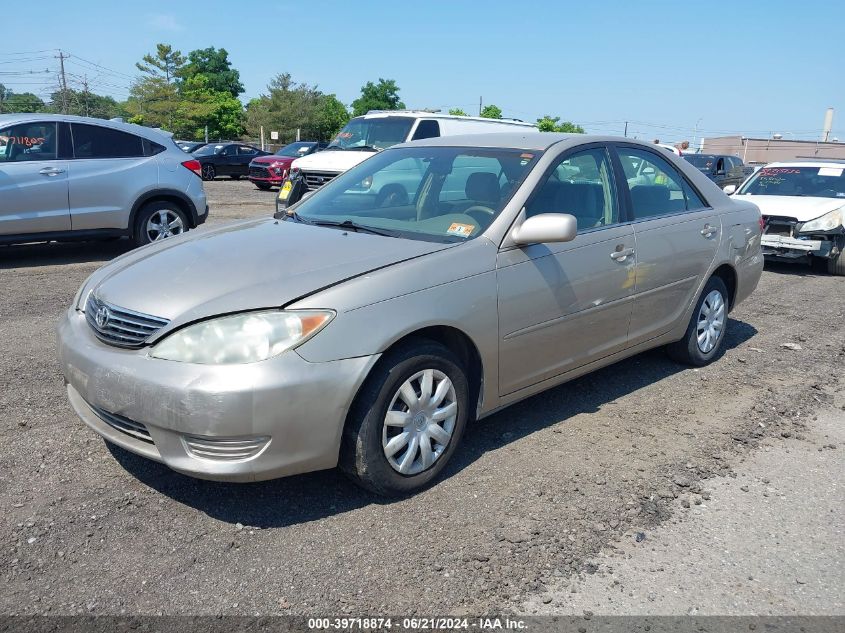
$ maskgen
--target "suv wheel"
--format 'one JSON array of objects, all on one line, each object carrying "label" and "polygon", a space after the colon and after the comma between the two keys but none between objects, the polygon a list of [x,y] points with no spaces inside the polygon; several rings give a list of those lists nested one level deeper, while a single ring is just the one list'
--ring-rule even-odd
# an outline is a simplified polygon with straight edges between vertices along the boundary
[{"label": "suv wheel", "polygon": [[829,274],[837,275],[841,276],[845,275],[845,239],[840,239],[836,245],[839,250],[839,254],[827,260],[827,269]]},{"label": "suv wheel", "polygon": [[188,230],[188,223],[183,211],[177,207],[174,203],[166,201],[154,201],[143,206],[138,214],[134,234],[134,241],[138,247],[156,241],[180,234]]},{"label": "suv wheel", "polygon": [[271,186],[269,183],[259,182],[255,182],[256,187],[261,190],[265,191],[270,190]]},{"label": "suv wheel", "polygon": [[201,175],[203,180],[210,181],[214,180],[216,176],[216,170],[213,164],[204,164],[201,169]]},{"label": "suv wheel", "polygon": [[426,486],[443,470],[456,449],[466,425],[468,409],[468,384],[464,369],[450,349],[431,341],[419,341],[398,349],[385,357],[377,366],[363,387],[350,413],[344,432],[340,460],[340,467],[359,484],[379,494],[393,496],[414,492]]},{"label": "suv wheel", "polygon": [[728,323],[728,305],[729,299],[727,289],[721,278],[712,276],[705,285],[702,291],[692,315],[684,338],[667,346],[668,355],[677,362],[695,366],[703,366],[715,359],[721,349]]}]

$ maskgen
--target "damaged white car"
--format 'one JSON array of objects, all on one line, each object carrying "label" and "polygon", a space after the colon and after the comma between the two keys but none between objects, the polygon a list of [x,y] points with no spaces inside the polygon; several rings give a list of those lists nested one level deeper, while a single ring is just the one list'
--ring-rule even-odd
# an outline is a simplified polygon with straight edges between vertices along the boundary
[{"label": "damaged white car", "polygon": [[[746,180],[732,197],[753,202],[760,208],[765,225],[761,243],[764,255],[771,259],[811,263],[826,263],[827,270],[832,274],[845,275],[845,227],[845,161],[827,160],[806,160],[772,163],[759,170]],[[734,193],[729,185],[724,191],[729,194]]]}]

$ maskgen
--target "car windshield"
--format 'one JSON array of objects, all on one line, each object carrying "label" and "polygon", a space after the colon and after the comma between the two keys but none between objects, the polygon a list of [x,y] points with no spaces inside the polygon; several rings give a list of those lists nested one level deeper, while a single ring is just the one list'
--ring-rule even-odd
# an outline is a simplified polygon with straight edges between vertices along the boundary
[{"label": "car windshield", "polygon": [[700,170],[709,172],[716,160],[716,157],[712,155],[706,155],[700,154],[696,155],[684,154],[683,158]]},{"label": "car windshield", "polygon": [[205,145],[196,150],[193,154],[199,156],[203,156],[212,155],[216,153],[224,147],[223,145],[219,145],[209,144],[210,145]]},{"label": "car windshield", "polygon": [[773,166],[760,168],[745,184],[740,190],[739,194],[754,195],[802,196],[829,198],[845,198],[845,165],[839,166]]},{"label": "car windshield", "polygon": [[408,117],[389,116],[391,117],[365,118],[357,118],[350,120],[329,145],[327,149],[360,150],[380,150],[405,141],[415,119]]},{"label": "car windshield", "polygon": [[285,146],[276,152],[275,155],[285,157],[298,157],[307,154],[313,147],[315,143],[301,142],[295,142]]},{"label": "car windshield", "polygon": [[540,152],[511,149],[436,147],[421,147],[392,149],[375,156],[339,176],[291,209],[293,219],[314,224],[339,225],[343,228],[384,233],[394,236],[427,241],[458,242],[474,238],[486,230],[497,216],[540,156]]}]

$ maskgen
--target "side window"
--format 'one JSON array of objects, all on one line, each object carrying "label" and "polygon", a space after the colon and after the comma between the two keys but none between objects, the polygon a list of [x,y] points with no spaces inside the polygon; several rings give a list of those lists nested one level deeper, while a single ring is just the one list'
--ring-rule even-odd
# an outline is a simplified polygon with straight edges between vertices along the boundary
[{"label": "side window", "polygon": [[144,156],[143,140],[135,135],[109,128],[92,125],[72,123],[71,128],[74,147],[74,157],[78,159],[92,158],[96,159],[105,158],[127,158]]},{"label": "side window", "polygon": [[682,185],[686,201],[687,210],[692,211],[707,208],[708,206],[687,181],[688,180],[682,178]]},{"label": "side window", "polygon": [[257,150],[251,147],[245,146],[239,146],[238,149],[238,154],[241,155],[253,155],[257,153]]},{"label": "side window", "polygon": [[435,120],[421,120],[413,136],[412,140],[417,140],[422,139],[439,137],[440,135],[439,123]]},{"label": "side window", "polygon": [[31,122],[8,127],[0,130],[0,162],[15,162],[53,160],[57,159],[57,148],[58,142],[56,124],[43,122]]},{"label": "side window", "polygon": [[236,146],[228,146],[223,149],[223,151],[219,153],[223,156],[233,156],[235,155],[237,150]]},{"label": "side window", "polygon": [[527,217],[544,213],[567,213],[576,216],[579,231],[619,223],[619,211],[611,166],[606,149],[596,148],[571,154],[561,160],[527,205],[526,210]]},{"label": "side window", "polygon": [[690,201],[690,207],[687,201],[688,192],[695,194],[680,173],[665,159],[650,151],[631,148],[621,147],[618,152],[626,177],[631,199],[634,218],[640,219],[681,212],[698,205],[705,206],[697,195],[698,202]]},{"label": "side window", "polygon": [[723,157],[719,157],[717,161],[716,168],[716,174],[720,174],[725,172],[725,160]]}]

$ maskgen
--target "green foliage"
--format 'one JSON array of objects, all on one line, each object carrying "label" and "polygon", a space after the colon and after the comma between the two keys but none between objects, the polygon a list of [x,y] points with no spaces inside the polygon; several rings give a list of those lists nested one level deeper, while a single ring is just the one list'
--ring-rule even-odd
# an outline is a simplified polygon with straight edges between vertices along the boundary
[{"label": "green foliage", "polygon": [[133,84],[130,90],[130,96],[125,104],[131,122],[152,127],[160,127],[178,134],[183,128],[183,122],[179,120],[178,112],[181,105],[181,98],[178,92],[176,84],[168,82],[165,78],[152,76],[138,79]]},{"label": "green foliage", "polygon": [[361,96],[352,102],[353,116],[359,116],[365,114],[371,110],[393,110],[404,109],[405,105],[400,99],[398,94],[400,89],[392,78],[387,80],[379,78],[378,83],[368,82],[361,88]]},{"label": "green foliage", "polygon": [[563,123],[559,123],[561,117],[555,117],[553,118],[546,114],[545,116],[537,120],[537,126],[540,132],[578,133],[583,134],[585,131],[583,127],[568,121],[564,121]]},{"label": "green foliage", "polygon": [[295,83],[289,73],[276,75],[267,87],[268,93],[250,101],[246,110],[246,129],[250,136],[257,137],[263,125],[265,132],[278,131],[283,142],[295,139],[298,127],[305,139],[313,138],[317,133],[317,122],[318,112],[324,95],[316,88],[303,83]]},{"label": "green foliage", "polygon": [[461,116],[469,116],[465,111],[460,108],[452,108],[448,111],[450,115]]},{"label": "green foliage", "polygon": [[209,139],[236,139],[242,132],[243,107],[239,100],[228,91],[216,91],[211,88],[209,79],[204,74],[198,74],[184,82],[181,86],[180,95],[182,99],[178,112],[180,129],[173,131],[183,137],[198,139],[204,138],[205,130],[207,125]]},{"label": "green foliage", "polygon": [[481,117],[495,119],[502,119],[502,110],[498,107],[494,105],[490,104],[491,105],[484,106],[480,114]]},{"label": "green foliage", "polygon": [[167,83],[171,83],[177,79],[186,62],[186,58],[178,50],[174,50],[169,44],[158,43],[155,55],[147,54],[143,57],[142,62],[136,63],[136,68],[152,78],[162,79]]},{"label": "green foliage", "polygon": [[[67,113],[73,115],[107,119],[118,117],[124,117],[128,114],[124,106],[109,96],[98,95],[87,90],[75,90],[69,88],[65,94],[67,105]],[[58,113],[62,111],[62,90],[51,93],[50,103],[46,110]]]},{"label": "green foliage", "polygon": [[329,140],[335,136],[345,124],[349,121],[350,117],[349,111],[344,104],[340,102],[334,94],[322,95],[316,111],[316,119],[315,124],[316,134],[315,138],[318,140]]},{"label": "green foliage", "polygon": [[42,99],[32,93],[15,93],[0,83],[0,114],[5,113],[17,113],[40,112],[45,111],[46,105]]},{"label": "green foliage", "polygon": [[228,58],[228,52],[223,48],[217,49],[213,47],[191,51],[188,55],[187,62],[179,71],[180,80],[186,81],[201,75],[206,77],[208,81],[208,89],[214,92],[227,92],[236,98],[245,91],[240,79],[239,71],[233,68]]}]

